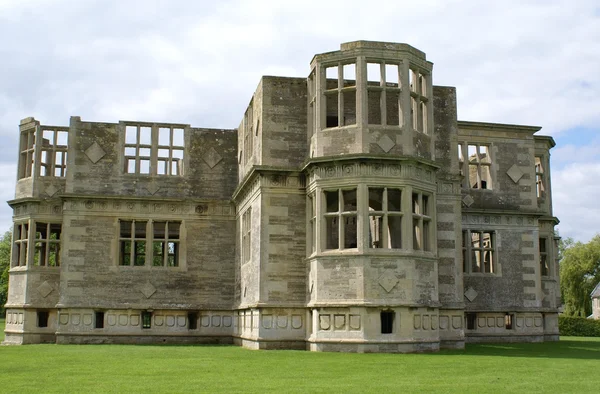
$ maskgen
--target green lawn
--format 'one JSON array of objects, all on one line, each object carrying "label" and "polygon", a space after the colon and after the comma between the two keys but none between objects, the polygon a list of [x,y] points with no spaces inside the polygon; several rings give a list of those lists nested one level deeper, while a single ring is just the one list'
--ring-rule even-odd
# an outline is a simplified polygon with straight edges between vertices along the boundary
[{"label": "green lawn", "polygon": [[[489,345],[469,345],[465,351],[444,351],[434,354],[357,354],[317,353],[297,351],[253,351],[231,346],[185,346],[51,345],[0,346],[0,392],[129,392],[283,392],[460,392],[562,392],[597,392],[600,385],[600,338],[566,338],[557,343]],[[0,319],[0,329],[4,328],[4,321]]]}]

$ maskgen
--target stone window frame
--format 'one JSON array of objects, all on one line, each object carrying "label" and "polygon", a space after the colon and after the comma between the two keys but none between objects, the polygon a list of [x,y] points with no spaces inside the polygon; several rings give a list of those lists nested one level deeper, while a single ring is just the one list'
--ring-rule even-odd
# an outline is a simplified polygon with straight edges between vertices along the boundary
[{"label": "stone window frame", "polygon": [[[62,223],[54,221],[38,220],[33,220],[14,222],[11,263],[11,267],[42,267],[50,269],[60,268],[61,239],[62,231]],[[42,224],[47,226],[44,232],[38,231],[37,226]],[[51,234],[56,234],[54,239]],[[58,228],[58,232],[52,231]],[[54,259],[50,258],[54,255]]]},{"label": "stone window frame", "polygon": [[[464,229],[462,232],[462,249],[463,271],[464,275],[499,275],[499,267],[497,243],[497,231],[485,229]],[[473,269],[473,258],[479,252],[480,267],[484,268],[482,272],[481,268],[478,271]],[[486,272],[486,266],[485,262],[486,254],[491,258],[489,265],[489,272]],[[479,241],[473,239],[473,234],[479,234]],[[479,242],[481,246],[474,247],[473,242]],[[488,234],[488,243],[486,246],[486,238],[485,234]],[[471,240],[469,243],[469,237]]]},{"label": "stone window frame", "polygon": [[[403,61],[390,61],[366,58],[367,73],[366,78],[367,100],[367,113],[366,120],[369,125],[380,125],[383,127],[396,127],[400,128],[404,127],[402,99],[402,83]],[[373,97],[378,103],[379,110],[378,122],[371,122],[370,118],[371,116],[369,100],[371,96],[375,96],[379,92],[379,98]],[[393,96],[396,96],[397,112],[397,123],[390,122],[392,119],[387,112],[389,102],[388,95],[393,101]],[[372,79],[369,75],[374,71],[379,78],[379,81]],[[395,67],[395,78],[388,77],[394,74]],[[377,66],[379,66],[379,72],[375,71]],[[368,67],[371,65],[375,67]]]},{"label": "stone window frame", "polygon": [[[367,185],[368,200],[368,206],[369,236],[368,249],[402,249],[403,236],[402,225],[404,218],[403,204],[404,192],[403,187],[397,187],[375,186]],[[371,208],[371,192],[380,189],[382,190],[382,209],[378,211]],[[399,210],[390,209],[389,190],[395,190],[399,192],[400,198],[398,206]],[[396,229],[397,239],[393,242],[392,238],[396,238],[396,236],[392,236],[392,231],[390,225],[390,219],[400,218],[400,225]],[[375,234],[379,235],[377,240],[373,240]],[[399,241],[400,247],[393,247],[392,244],[397,245]],[[375,220],[374,217],[380,217],[382,220]],[[382,231],[377,231],[378,228]]]},{"label": "stone window frame", "polygon": [[428,114],[429,101],[428,92],[428,79],[431,77],[415,67],[409,67],[409,80],[410,102],[410,119],[413,130],[427,134],[429,134]]},{"label": "stone window frame", "polygon": [[19,160],[18,179],[28,178],[33,176],[35,153],[35,141],[37,128],[33,126],[33,128],[25,130],[20,133],[20,151]]},{"label": "stone window frame", "polygon": [[251,251],[252,217],[252,208],[250,207],[243,212],[241,219],[241,259],[242,263],[248,263],[251,259]]},{"label": "stone window frame", "polygon": [[[470,190],[494,190],[495,183],[493,175],[494,159],[492,152],[493,148],[493,144],[488,142],[484,143],[476,142],[458,141],[458,159],[460,174],[463,178],[462,183],[462,188]],[[475,167],[475,184],[471,184],[471,173],[472,167]],[[484,182],[482,175],[487,172],[487,177]],[[485,148],[486,153],[484,157],[481,148]],[[470,152],[471,148],[475,149],[472,155]],[[469,161],[464,159],[469,157]]]},{"label": "stone window frame", "polygon": [[152,176],[184,176],[185,145],[185,126],[179,125],[132,123],[127,122],[124,126],[123,147],[123,170],[125,174]]},{"label": "stone window frame", "polygon": [[242,164],[245,165],[250,161],[254,154],[254,129],[253,120],[254,116],[253,109],[253,101],[252,99],[244,115],[243,122],[243,143],[242,160]]},{"label": "stone window frame", "polygon": [[[341,253],[373,253],[378,254],[415,253],[427,255],[436,252],[435,213],[435,191],[418,188],[414,188],[409,184],[398,184],[383,182],[360,182],[340,186],[318,185],[307,194],[307,211],[306,215],[307,225],[307,257],[324,254],[325,255]],[[369,189],[383,188],[401,190],[401,211],[393,212],[390,216],[401,216],[401,247],[387,248],[376,248],[370,247],[371,228],[369,224],[369,218],[372,213],[375,217],[381,211],[369,211]],[[343,217],[356,217],[356,246],[346,247],[340,247],[343,237],[341,226]],[[356,190],[357,194],[356,211],[345,211],[340,207],[342,203],[340,192]],[[419,197],[425,196],[429,205],[426,212],[412,212],[412,202],[410,197],[413,193]],[[338,207],[336,211],[327,212],[326,192],[338,192]],[[337,218],[336,225],[336,231],[329,231],[327,218]],[[315,212],[311,212],[310,205],[310,197],[313,193],[316,197]],[[338,244],[328,244],[328,238],[331,234],[338,239]],[[422,246],[420,246],[414,241],[416,231]],[[314,232],[311,227],[311,219],[315,221]],[[315,248],[311,244],[311,239],[315,239]]]},{"label": "stone window frame", "polygon": [[553,276],[552,270],[551,257],[549,247],[551,245],[549,237],[541,235],[538,240],[538,245],[540,268],[540,276],[545,277],[549,277]]},{"label": "stone window frame", "polygon": [[307,230],[307,253],[309,256],[314,254],[317,250],[317,209],[317,198],[315,192],[310,192],[307,197],[307,221],[308,225]]},{"label": "stone window frame", "polygon": [[544,180],[545,174],[544,165],[545,161],[543,156],[536,155],[534,158],[534,169],[535,175],[536,193],[537,199],[541,199],[545,197],[545,178]]},{"label": "stone window frame", "polygon": [[68,137],[69,127],[59,127],[41,126],[42,140],[40,166],[40,176],[49,177],[66,177],[68,142]]},{"label": "stone window frame", "polygon": [[[183,240],[183,220],[155,219],[119,219],[117,223],[118,239],[118,256],[116,260],[119,267],[124,268],[136,268],[144,267],[152,269],[176,269],[184,266],[181,247]],[[163,224],[164,224],[163,237],[158,237],[156,233]],[[171,231],[171,225],[176,226],[176,230]],[[125,227],[129,224],[129,230]]]},{"label": "stone window frame", "polygon": [[[322,75],[321,79],[324,83],[322,87],[322,97],[325,104],[325,119],[321,120],[326,124],[321,124],[320,129],[333,128],[337,128],[347,126],[357,126],[357,110],[356,106],[357,100],[357,68],[358,64],[356,58],[332,63],[324,63],[322,66]],[[351,123],[345,115],[346,103],[345,97],[354,94],[354,121]],[[333,126],[333,119],[329,120],[334,116],[328,116],[328,104],[333,96],[335,100],[337,119]],[[337,69],[336,75],[337,79],[336,86],[328,89],[327,81],[335,78],[328,78],[328,69]],[[348,72],[347,66],[354,65],[354,80],[344,78],[344,74]]]},{"label": "stone window frame", "polygon": [[[350,187],[327,188],[322,190],[322,208],[323,206],[321,223],[324,236],[322,241],[324,246],[323,250],[327,251],[332,250],[357,249],[358,245],[358,190],[356,186]],[[354,210],[346,210],[346,200],[344,196],[345,192],[354,192],[355,197]],[[338,206],[336,211],[328,211],[327,192],[333,197],[333,193],[337,193],[337,204]],[[347,247],[346,242],[353,239],[346,239],[346,232],[354,225],[356,234],[354,246],[351,241]],[[337,226],[337,244],[334,239],[334,226]],[[328,231],[328,226],[331,226],[332,231]],[[352,200],[348,199],[350,205]]]},{"label": "stone window frame", "polygon": [[413,250],[422,250],[427,252],[431,251],[432,213],[432,206],[431,199],[429,194],[413,190],[412,193],[411,203],[412,211],[412,220]]}]

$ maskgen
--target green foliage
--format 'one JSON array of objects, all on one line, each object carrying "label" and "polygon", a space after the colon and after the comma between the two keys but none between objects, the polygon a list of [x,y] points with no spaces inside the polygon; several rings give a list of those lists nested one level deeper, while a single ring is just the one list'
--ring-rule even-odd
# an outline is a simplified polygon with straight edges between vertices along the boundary
[{"label": "green foliage", "polygon": [[563,298],[564,306],[564,314],[568,316],[575,316],[586,317],[592,313],[591,299],[590,295],[597,283],[600,282],[600,235],[597,235],[587,243],[575,242],[569,238],[561,242],[559,252],[562,257],[560,264],[560,268],[561,294]]},{"label": "green foliage", "polygon": [[12,233],[8,230],[0,239],[0,316],[4,316],[5,314],[4,306],[7,300],[8,290],[8,273],[10,266],[10,258],[12,238]]},{"label": "green foliage", "polygon": [[581,317],[577,317],[559,316],[559,331],[561,336],[573,336],[596,337],[600,337],[600,320],[594,320]]}]

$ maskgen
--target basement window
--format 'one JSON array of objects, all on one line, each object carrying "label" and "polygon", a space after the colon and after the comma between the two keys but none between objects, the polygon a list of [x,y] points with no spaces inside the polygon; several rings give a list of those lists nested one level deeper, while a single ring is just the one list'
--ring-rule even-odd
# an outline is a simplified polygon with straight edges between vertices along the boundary
[{"label": "basement window", "polygon": [[505,318],[505,329],[510,330],[514,329],[513,328],[514,315],[512,314],[506,313]]},{"label": "basement window", "polygon": [[472,330],[476,329],[476,325],[477,315],[476,313],[466,313],[465,316],[466,323],[466,327],[468,330]]},{"label": "basement window", "polygon": [[191,313],[188,313],[188,329],[191,330],[196,330],[197,328],[197,323],[198,317],[197,313],[193,312],[189,312]]},{"label": "basement window", "polygon": [[393,311],[381,311],[380,315],[381,323],[381,333],[384,334],[389,334],[393,333],[393,325],[395,316],[395,312]]},{"label": "basement window", "polygon": [[95,327],[96,329],[100,329],[104,328],[104,312],[102,311],[96,311],[95,314]]},{"label": "basement window", "polygon": [[143,329],[147,329],[151,328],[151,326],[152,312],[146,311],[141,312],[142,326]]},{"label": "basement window", "polygon": [[49,313],[48,311],[38,311],[37,314],[37,326],[41,328],[43,328],[48,327]]}]

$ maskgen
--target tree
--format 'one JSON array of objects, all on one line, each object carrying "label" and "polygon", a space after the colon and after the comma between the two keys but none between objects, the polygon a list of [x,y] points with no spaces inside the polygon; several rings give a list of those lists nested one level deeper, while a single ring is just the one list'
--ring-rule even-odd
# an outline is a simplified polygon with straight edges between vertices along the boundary
[{"label": "tree", "polygon": [[569,316],[577,316],[586,317],[592,313],[591,299],[590,295],[597,283],[600,282],[600,234],[592,238],[588,243],[574,242],[569,237],[564,241],[559,249],[562,256],[560,263],[560,268],[561,292],[565,308],[564,313]]},{"label": "tree", "polygon": [[5,315],[4,305],[6,304],[8,293],[8,273],[10,266],[10,259],[12,239],[12,233],[8,230],[0,239],[0,317]]}]

